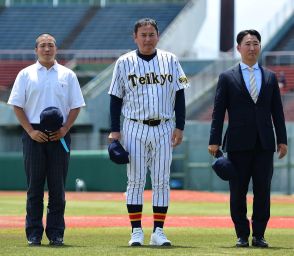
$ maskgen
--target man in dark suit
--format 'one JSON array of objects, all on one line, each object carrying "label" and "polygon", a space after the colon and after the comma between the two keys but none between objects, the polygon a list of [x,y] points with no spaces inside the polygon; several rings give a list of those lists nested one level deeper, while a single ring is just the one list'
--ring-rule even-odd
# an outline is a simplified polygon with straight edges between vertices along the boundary
[{"label": "man in dark suit", "polygon": [[[261,35],[255,30],[243,30],[237,36],[237,49],[241,56],[241,62],[236,66],[226,71],[220,75],[216,91],[208,150],[214,157],[221,146],[226,151],[237,172],[237,178],[229,181],[230,189],[230,205],[231,217],[234,223],[237,239],[236,247],[249,247],[250,224],[247,215],[247,208],[246,197],[250,181],[252,178],[253,192],[253,213],[251,218],[252,228],[252,246],[261,247],[269,247],[264,237],[265,230],[270,216],[270,197],[271,181],[273,173],[273,154],[276,149],[275,138],[276,134],[277,151],[280,159],[287,154],[287,136],[283,109],[277,79],[274,73],[261,66],[257,62],[260,52]],[[222,144],[222,134],[224,119],[226,110],[228,114],[228,127]]]}]

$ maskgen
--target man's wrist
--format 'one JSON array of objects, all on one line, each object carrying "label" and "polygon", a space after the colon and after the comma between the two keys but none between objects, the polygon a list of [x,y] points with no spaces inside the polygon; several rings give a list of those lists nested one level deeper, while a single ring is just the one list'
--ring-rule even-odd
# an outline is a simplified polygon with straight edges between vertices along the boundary
[{"label": "man's wrist", "polygon": [[32,133],[34,130],[34,128],[32,127],[28,127],[30,128],[25,129],[27,133],[28,134]]},{"label": "man's wrist", "polygon": [[178,129],[182,131],[184,131],[184,126],[180,125],[176,125],[176,129]]},{"label": "man's wrist", "polygon": [[67,132],[68,132],[70,128],[66,125],[63,125],[63,127],[66,131]]}]

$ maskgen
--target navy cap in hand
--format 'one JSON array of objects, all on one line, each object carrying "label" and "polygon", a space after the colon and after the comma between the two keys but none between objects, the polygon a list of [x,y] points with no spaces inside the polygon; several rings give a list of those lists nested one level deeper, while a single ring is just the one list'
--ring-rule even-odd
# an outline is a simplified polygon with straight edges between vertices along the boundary
[{"label": "navy cap in hand", "polygon": [[109,156],[111,160],[117,164],[125,164],[129,163],[129,159],[128,157],[129,153],[126,151],[118,140],[114,140],[109,144],[108,148]]},{"label": "navy cap in hand", "polygon": [[43,131],[47,131],[54,132],[58,130],[62,127],[63,120],[63,116],[59,108],[55,107],[47,107],[41,112],[40,117],[40,124]]},{"label": "navy cap in hand", "polygon": [[223,153],[219,150],[216,155],[216,159],[217,158],[212,164],[212,167],[215,172],[221,179],[227,181],[236,178],[236,172],[234,167],[231,161],[223,155]]},{"label": "navy cap in hand", "polygon": [[[62,113],[59,108],[55,107],[47,107],[41,112],[40,117],[40,122],[41,130],[44,132],[54,132],[60,129],[63,125],[63,117]],[[68,153],[70,152],[69,148],[66,143],[64,138],[60,138],[60,141],[66,152]]]}]

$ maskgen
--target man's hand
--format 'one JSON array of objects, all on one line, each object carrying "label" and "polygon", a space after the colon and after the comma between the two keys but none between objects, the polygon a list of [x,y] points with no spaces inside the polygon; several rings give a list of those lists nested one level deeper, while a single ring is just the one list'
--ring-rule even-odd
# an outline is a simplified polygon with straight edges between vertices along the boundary
[{"label": "man's hand", "polygon": [[62,127],[58,130],[54,132],[50,132],[49,135],[49,140],[52,141],[56,141],[64,137],[65,137],[66,133],[67,135],[68,129],[66,126],[64,126]]},{"label": "man's hand", "polygon": [[208,147],[208,151],[211,155],[215,157],[217,152],[219,149],[219,145],[209,145]]},{"label": "man's hand", "polygon": [[43,143],[48,141],[49,139],[47,135],[47,134],[44,133],[38,130],[33,130],[32,128],[32,130],[28,132],[28,133],[31,138],[32,139],[40,143]]},{"label": "man's hand", "polygon": [[114,140],[120,140],[121,138],[121,133],[119,132],[111,132],[108,137],[110,143]]},{"label": "man's hand", "polygon": [[175,128],[172,135],[172,147],[176,147],[178,145],[182,143],[183,137],[183,131],[177,128]]},{"label": "man's hand", "polygon": [[284,157],[287,153],[287,145],[285,144],[278,144],[278,149],[277,147],[278,154],[278,158],[280,159]]}]

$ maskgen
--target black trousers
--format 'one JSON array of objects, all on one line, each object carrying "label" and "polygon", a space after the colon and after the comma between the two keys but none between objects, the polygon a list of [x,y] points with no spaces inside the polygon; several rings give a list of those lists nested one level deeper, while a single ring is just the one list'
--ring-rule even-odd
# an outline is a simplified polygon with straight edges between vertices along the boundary
[{"label": "black trousers", "polygon": [[[23,144],[23,155],[28,188],[27,192],[26,215],[26,224],[25,226],[27,239],[34,237],[42,238],[44,228],[42,218],[43,218],[44,202],[44,191],[45,183],[47,180],[48,194],[48,200],[46,224],[45,232],[49,240],[58,237],[63,237],[65,228],[64,215],[66,201],[65,200],[65,184],[68,168],[69,159],[70,155],[64,149],[60,141],[43,143],[39,143],[31,139],[25,131],[22,138]],[[70,136],[68,133],[64,138],[68,147],[70,148]]]},{"label": "black trousers", "polygon": [[259,237],[263,237],[264,235],[267,224],[270,217],[270,197],[271,183],[273,172],[273,151],[267,151],[262,149],[259,143],[257,143],[256,149],[248,151],[228,152],[228,157],[232,162],[238,174],[238,178],[229,182],[230,188],[230,205],[231,217],[234,223],[237,237],[248,238],[250,234],[250,223],[247,217],[247,202],[246,197],[250,181],[252,178],[253,192],[253,213],[251,218],[252,226],[252,236]]}]

